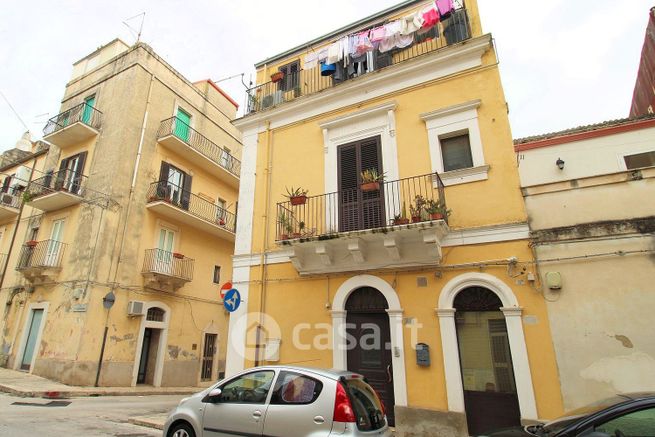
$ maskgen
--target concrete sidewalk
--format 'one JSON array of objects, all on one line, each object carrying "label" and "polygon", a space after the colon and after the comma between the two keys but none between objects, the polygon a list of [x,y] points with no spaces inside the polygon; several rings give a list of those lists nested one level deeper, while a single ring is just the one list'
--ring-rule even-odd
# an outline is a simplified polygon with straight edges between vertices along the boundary
[{"label": "concrete sidewalk", "polygon": [[148,386],[126,387],[82,387],[66,385],[24,372],[0,368],[0,392],[10,393],[16,396],[29,397],[47,397],[51,398],[70,397],[103,396],[139,396],[160,394],[177,395],[191,394],[203,389],[199,387],[156,387]]},{"label": "concrete sidewalk", "polygon": [[164,424],[168,416],[168,412],[163,414],[161,414],[142,416],[134,416],[129,418],[128,422],[132,424],[155,429],[163,430]]}]

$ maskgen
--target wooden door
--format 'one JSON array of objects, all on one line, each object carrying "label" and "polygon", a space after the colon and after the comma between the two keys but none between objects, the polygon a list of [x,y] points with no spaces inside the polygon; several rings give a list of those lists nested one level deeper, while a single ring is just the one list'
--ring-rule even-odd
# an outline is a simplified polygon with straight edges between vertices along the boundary
[{"label": "wooden door", "polygon": [[347,353],[348,370],[364,375],[367,381],[376,391],[384,404],[389,424],[394,427],[394,407],[395,401],[393,385],[393,373],[389,319],[386,310],[388,306],[385,297],[376,289],[366,287],[359,289],[352,293],[346,303],[347,319],[347,332],[350,344]]},{"label": "wooden door", "polygon": [[377,228],[385,225],[384,187],[382,183],[379,190],[363,192],[360,188],[362,172],[369,169],[376,169],[379,175],[383,173],[380,136],[343,145],[338,147],[339,232],[344,232]]}]

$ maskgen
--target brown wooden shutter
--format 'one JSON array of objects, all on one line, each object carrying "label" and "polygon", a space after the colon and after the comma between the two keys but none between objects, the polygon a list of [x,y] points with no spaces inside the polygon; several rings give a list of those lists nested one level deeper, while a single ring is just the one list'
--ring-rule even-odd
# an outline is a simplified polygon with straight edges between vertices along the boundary
[{"label": "brown wooden shutter", "polygon": [[84,172],[85,163],[88,152],[85,151],[71,158],[78,157],[79,160],[78,169],[75,175],[71,174],[70,177],[74,177],[73,182],[71,189],[72,193],[78,193],[81,187],[82,179]]},{"label": "brown wooden shutter", "polygon": [[181,201],[181,205],[184,209],[188,210],[190,205],[191,191],[192,180],[192,176],[188,175],[189,174],[184,173],[183,182]]},{"label": "brown wooden shutter", "polygon": [[[54,186],[55,190],[62,190],[66,176],[67,171],[66,170],[69,162],[69,158],[67,158],[62,160],[54,182]],[[47,184],[44,185],[50,186],[50,179],[46,179]]]},{"label": "brown wooden shutter", "polygon": [[11,180],[12,177],[11,176],[7,176],[3,181],[1,192],[6,193],[8,192],[9,187]]},{"label": "brown wooden shutter", "polygon": [[167,197],[170,191],[168,187],[168,183],[169,169],[170,167],[168,163],[162,160],[160,168],[160,173],[157,188],[157,197],[160,199]]},{"label": "brown wooden shutter", "polygon": [[338,170],[339,192],[339,232],[345,232],[359,229],[360,220],[359,217],[359,183],[360,179],[359,170],[359,165],[357,157],[357,143],[353,143],[338,147]]},{"label": "brown wooden shutter", "polygon": [[[364,192],[361,193],[361,213],[363,229],[370,229],[385,226],[384,207],[384,185],[380,183],[380,190]],[[373,138],[361,141],[360,148],[360,172],[370,169],[376,169],[379,175],[383,173],[382,165],[380,137]]]}]

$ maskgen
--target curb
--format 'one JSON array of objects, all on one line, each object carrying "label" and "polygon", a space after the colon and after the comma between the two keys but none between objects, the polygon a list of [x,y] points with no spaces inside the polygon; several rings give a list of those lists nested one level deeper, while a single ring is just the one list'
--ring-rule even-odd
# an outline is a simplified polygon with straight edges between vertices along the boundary
[{"label": "curb", "polygon": [[128,423],[144,427],[151,428],[159,430],[163,430],[164,424],[166,419],[165,417],[159,420],[153,418],[147,417],[132,417],[128,419]]},{"label": "curb", "polygon": [[37,391],[22,390],[9,386],[0,384],[0,391],[9,394],[20,397],[40,397],[54,399],[60,398],[79,397],[117,396],[140,396],[163,395],[183,395],[192,394],[203,389],[201,388],[196,388],[162,391],[124,391],[112,389],[104,390],[102,388],[94,390],[88,390],[52,391],[53,390]]}]

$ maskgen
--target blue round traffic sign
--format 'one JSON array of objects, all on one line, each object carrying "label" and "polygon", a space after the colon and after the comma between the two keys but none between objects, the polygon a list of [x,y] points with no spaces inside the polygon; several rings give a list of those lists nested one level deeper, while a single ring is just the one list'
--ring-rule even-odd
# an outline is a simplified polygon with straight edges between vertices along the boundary
[{"label": "blue round traffic sign", "polygon": [[237,310],[240,305],[241,301],[240,292],[239,294],[238,290],[233,288],[225,293],[223,301],[224,306],[228,312],[233,312]]}]

